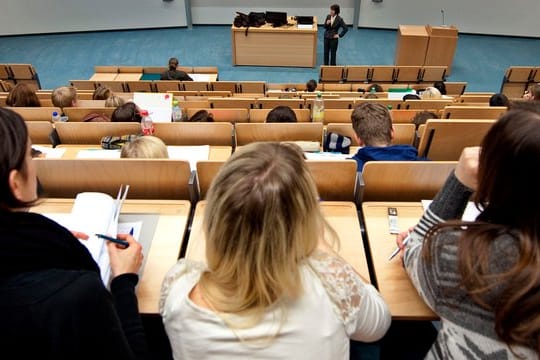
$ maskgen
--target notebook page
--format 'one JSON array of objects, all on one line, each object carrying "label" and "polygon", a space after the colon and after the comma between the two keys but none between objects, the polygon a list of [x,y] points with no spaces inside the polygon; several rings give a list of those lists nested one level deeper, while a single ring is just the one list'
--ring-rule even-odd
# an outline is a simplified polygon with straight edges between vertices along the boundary
[{"label": "notebook page", "polygon": [[196,166],[197,162],[209,159],[210,146],[206,145],[201,146],[167,146],[168,153],[170,159],[181,160],[189,161],[191,170],[193,171],[196,170]]}]

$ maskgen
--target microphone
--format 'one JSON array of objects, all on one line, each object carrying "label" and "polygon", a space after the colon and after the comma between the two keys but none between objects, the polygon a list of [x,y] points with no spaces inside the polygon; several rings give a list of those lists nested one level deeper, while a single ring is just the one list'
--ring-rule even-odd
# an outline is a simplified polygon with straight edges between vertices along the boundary
[{"label": "microphone", "polygon": [[442,25],[445,26],[445,16],[444,9],[441,9],[442,21]]}]

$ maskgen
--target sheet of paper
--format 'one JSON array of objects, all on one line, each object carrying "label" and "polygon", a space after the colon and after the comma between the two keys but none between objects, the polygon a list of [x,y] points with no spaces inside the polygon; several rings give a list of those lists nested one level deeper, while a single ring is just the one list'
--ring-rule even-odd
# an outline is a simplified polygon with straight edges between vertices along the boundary
[{"label": "sheet of paper", "polygon": [[120,159],[121,150],[91,149],[83,149],[78,152],[76,158],[79,159]]},{"label": "sheet of paper", "polygon": [[308,30],[313,29],[313,24],[299,24],[297,25],[298,29],[304,29]]},{"label": "sheet of paper", "polygon": [[209,82],[213,80],[213,78],[212,77],[216,75],[214,74],[189,74],[189,76],[194,80],[192,81]]},{"label": "sheet of paper", "polygon": [[[462,217],[463,222],[464,221],[475,221],[478,216],[480,215],[481,211],[477,209],[474,203],[469,201]],[[422,200],[422,205],[424,209],[424,211],[428,208],[432,201],[433,200]]]},{"label": "sheet of paper", "polygon": [[139,240],[140,238],[142,227],[142,221],[138,221],[136,222],[120,222],[118,225],[118,234],[129,234],[133,236],[136,240]]},{"label": "sheet of paper", "polygon": [[210,146],[206,145],[201,146],[167,146],[169,157],[170,159],[183,160],[189,161],[191,170],[196,170],[196,166],[197,162],[209,159]]},{"label": "sheet of paper", "polygon": [[62,158],[64,154],[66,149],[64,148],[57,148],[47,147],[36,145],[32,145],[32,148],[39,151],[45,155],[45,158],[50,159],[58,159]]},{"label": "sheet of paper", "polygon": [[135,92],[133,97],[133,101],[140,109],[148,111],[151,118],[153,122],[172,122],[172,105],[173,95],[166,93],[139,93]]},{"label": "sheet of paper", "polygon": [[340,160],[344,160],[348,159],[352,157],[352,154],[330,153],[332,152],[318,152],[310,153],[312,152],[308,152],[304,153],[308,161],[309,160],[324,160],[331,161]]}]

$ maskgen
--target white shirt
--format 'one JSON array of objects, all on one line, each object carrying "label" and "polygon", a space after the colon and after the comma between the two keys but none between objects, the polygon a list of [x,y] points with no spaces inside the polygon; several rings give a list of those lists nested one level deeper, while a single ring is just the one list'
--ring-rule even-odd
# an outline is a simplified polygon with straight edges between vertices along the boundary
[{"label": "white shirt", "polygon": [[334,21],[337,15],[333,15],[335,16],[331,16],[331,26],[333,26]]},{"label": "white shirt", "polygon": [[[366,342],[376,341],[384,335],[390,325],[391,317],[387,306],[373,286],[364,283],[351,267],[342,260],[318,251],[301,267],[303,295],[298,299],[282,308],[278,306],[268,309],[260,323],[248,329],[231,329],[220,316],[208,309],[198,306],[189,299],[189,293],[198,282],[205,268],[203,264],[182,259],[170,270],[163,283],[160,310],[171,345],[175,359],[225,359],[238,358],[277,359],[289,358],[294,359],[349,359],[349,338]],[[284,320],[280,327],[282,316]]]}]

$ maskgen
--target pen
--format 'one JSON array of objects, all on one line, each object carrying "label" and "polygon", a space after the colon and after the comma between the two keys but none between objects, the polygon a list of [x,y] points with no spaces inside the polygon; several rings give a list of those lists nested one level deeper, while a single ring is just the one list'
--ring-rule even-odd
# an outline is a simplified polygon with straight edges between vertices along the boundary
[{"label": "pen", "polygon": [[134,234],[134,229],[132,226],[129,232],[129,235],[133,236]]},{"label": "pen", "polygon": [[126,248],[129,247],[129,242],[119,239],[111,237],[106,235],[100,234],[95,234],[97,237],[123,246]]},{"label": "pen", "polygon": [[[388,259],[388,261],[391,261],[400,251],[401,250],[399,246],[393,251]],[[411,233],[409,232],[407,236],[403,241],[403,246],[405,246],[411,238]]]}]

